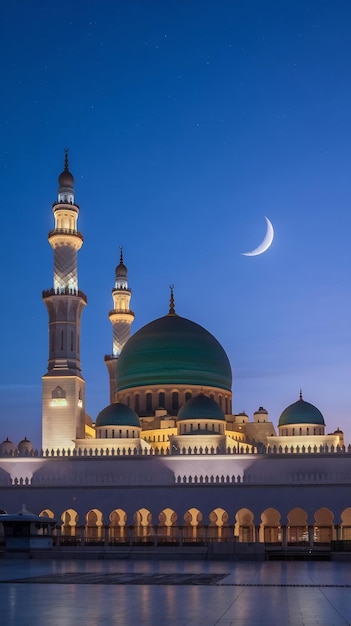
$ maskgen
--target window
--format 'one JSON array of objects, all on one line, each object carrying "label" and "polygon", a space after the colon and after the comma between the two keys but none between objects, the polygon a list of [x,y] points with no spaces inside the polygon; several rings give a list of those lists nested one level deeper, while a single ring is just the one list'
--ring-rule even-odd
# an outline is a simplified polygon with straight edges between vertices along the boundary
[{"label": "window", "polygon": [[185,395],[185,402],[189,401],[192,397],[192,393],[190,392],[186,392]]},{"label": "window", "polygon": [[140,409],[140,398],[139,394],[136,394],[134,398],[134,410],[138,413]]},{"label": "window", "polygon": [[179,407],[179,395],[177,391],[173,391],[175,392],[172,392],[172,410],[174,411],[178,411]]},{"label": "window", "polygon": [[165,408],[165,393],[163,392],[159,392],[159,398],[158,402],[159,408]]},{"label": "window", "polygon": [[150,392],[146,393],[146,410],[147,412],[151,412],[152,410],[152,394],[153,393]]}]

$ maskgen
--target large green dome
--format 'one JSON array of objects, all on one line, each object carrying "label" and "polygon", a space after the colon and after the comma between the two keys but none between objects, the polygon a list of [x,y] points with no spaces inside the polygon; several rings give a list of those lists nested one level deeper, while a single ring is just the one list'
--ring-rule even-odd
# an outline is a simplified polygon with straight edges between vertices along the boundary
[{"label": "large green dome", "polygon": [[279,420],[278,427],[299,424],[308,424],[325,425],[323,416],[319,410],[313,405],[303,400],[301,394],[300,399],[286,408],[282,413]]},{"label": "large green dome", "polygon": [[220,388],[227,391],[231,391],[232,375],[229,360],[224,350],[217,340],[206,330],[199,325],[174,313],[155,320],[143,327],[130,338],[123,349],[117,363],[116,375],[117,391],[143,386],[184,385],[210,386]]}]

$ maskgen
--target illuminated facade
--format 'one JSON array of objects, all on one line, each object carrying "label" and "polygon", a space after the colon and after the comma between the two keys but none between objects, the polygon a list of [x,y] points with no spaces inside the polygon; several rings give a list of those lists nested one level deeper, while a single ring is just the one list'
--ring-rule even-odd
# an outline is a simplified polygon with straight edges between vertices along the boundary
[{"label": "illuminated facade", "polygon": [[42,293],[49,317],[49,349],[48,368],[42,379],[42,451],[34,451],[27,438],[17,446],[7,439],[0,444],[1,511],[14,512],[30,497],[30,509],[37,514],[45,514],[62,520],[61,534],[71,538],[126,543],[153,538],[153,542],[236,538],[240,542],[308,542],[351,538],[351,447],[345,448],[342,430],[326,435],[323,415],[301,397],[280,415],[278,436],[265,408],[259,407],[251,421],[245,413],[232,413],[232,369],[224,349],[206,329],[176,313],[172,287],[168,313],[130,335],[134,314],[130,308],[131,294],[122,248],[112,291],[113,308],[108,314],[113,330],[112,354],[105,357],[110,383],[109,403],[93,421],[85,413],[85,385],[80,362],[80,317],[88,298],[79,290],[77,256],[84,239],[78,229],[79,208],[74,199],[74,183],[66,155],[64,170],[59,178],[58,200],[53,204],[54,228],[48,235],[54,255],[54,276],[52,288]]}]

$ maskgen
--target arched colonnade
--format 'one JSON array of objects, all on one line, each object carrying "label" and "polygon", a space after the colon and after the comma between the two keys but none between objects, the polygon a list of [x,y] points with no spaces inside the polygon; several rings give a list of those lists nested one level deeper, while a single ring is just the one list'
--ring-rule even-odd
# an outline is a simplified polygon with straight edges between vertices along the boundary
[{"label": "arched colonnade", "polygon": [[59,521],[57,528],[57,543],[126,544],[149,543],[153,544],[172,543],[196,543],[214,541],[256,542],[286,546],[293,545],[323,545],[335,540],[351,540],[351,506],[341,512],[339,523],[333,511],[327,508],[320,508],[314,512],[313,520],[309,519],[306,510],[297,507],[290,510],[285,519],[277,509],[269,508],[263,510],[258,520],[250,509],[243,508],[237,511],[233,520],[223,508],[215,508],[206,516],[198,509],[194,507],[189,509],[182,515],[167,506],[155,517],[147,508],[139,508],[131,517],[127,517],[126,511],[119,508],[112,510],[106,519],[100,509],[90,509],[81,520],[76,509],[67,509],[59,515],[48,509],[41,511],[40,515],[55,518]]}]

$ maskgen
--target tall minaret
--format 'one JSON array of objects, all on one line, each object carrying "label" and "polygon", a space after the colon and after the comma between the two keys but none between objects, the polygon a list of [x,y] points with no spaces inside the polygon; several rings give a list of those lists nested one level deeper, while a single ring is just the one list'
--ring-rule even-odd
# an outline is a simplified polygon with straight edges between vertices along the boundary
[{"label": "tall minaret", "polygon": [[58,200],[53,204],[54,228],[48,235],[48,240],[54,252],[54,267],[53,288],[43,292],[42,296],[48,311],[49,319],[49,348],[48,371],[42,378],[42,450],[74,449],[74,439],[85,437],[85,382],[81,373],[80,354],[80,320],[82,311],[87,302],[86,295],[78,289],[78,277],[77,254],[83,243],[83,236],[77,229],[79,207],[74,201],[74,180],[68,166],[68,152],[66,149],[64,171],[59,175]]},{"label": "tall minaret", "polygon": [[130,328],[134,318],[134,313],[129,307],[131,296],[131,291],[128,287],[127,273],[127,269],[123,261],[123,248],[120,246],[120,261],[115,271],[115,286],[112,291],[112,295],[114,308],[110,311],[108,315],[113,327],[113,351],[112,355],[105,355],[105,361],[108,369],[110,388],[110,403],[116,402],[116,367],[117,361],[123,347],[130,336]]}]

